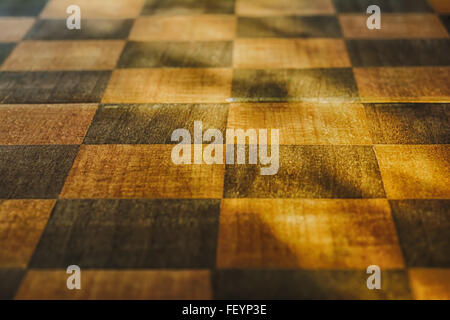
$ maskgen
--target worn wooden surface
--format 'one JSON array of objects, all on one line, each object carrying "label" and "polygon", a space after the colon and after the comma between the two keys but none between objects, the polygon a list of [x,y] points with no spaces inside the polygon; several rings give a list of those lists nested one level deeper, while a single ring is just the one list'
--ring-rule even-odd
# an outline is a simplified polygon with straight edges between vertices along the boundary
[{"label": "worn wooden surface", "polygon": [[[214,69],[202,68],[192,69],[184,68],[162,69],[156,68],[154,69],[116,69],[113,73],[102,100],[103,103],[144,103],[148,102],[161,103],[225,103],[226,99],[230,97],[232,73],[231,69],[216,68]],[[138,84],[134,81],[139,78]]]},{"label": "worn wooden surface", "polygon": [[[217,257],[217,267],[221,269],[246,268],[265,268],[269,269],[292,268],[317,269],[362,269],[375,259],[382,269],[404,267],[402,254],[398,242],[388,203],[385,199],[359,200],[314,200],[250,199],[224,199],[222,202]],[[341,248],[344,243],[346,248]]]},{"label": "worn wooden surface", "polygon": [[425,66],[446,66],[450,65],[450,56],[446,53],[450,51],[450,39],[430,39],[424,40],[409,39],[405,40],[381,40],[377,41],[369,40],[347,40],[347,46],[353,67],[365,67],[414,66],[418,65]]},{"label": "worn wooden surface", "polygon": [[364,111],[364,107],[360,104],[330,103],[234,103],[229,106],[227,127],[231,129],[274,128],[279,129],[279,143],[285,145],[312,145],[316,144],[333,145],[347,144],[352,145],[361,145],[372,144]]},{"label": "worn wooden surface", "polygon": [[104,40],[115,39],[127,39],[134,20],[130,19],[81,19],[82,29],[76,29],[70,30],[60,26],[65,24],[65,19],[41,19],[36,22],[31,30],[26,34],[26,40],[88,40],[100,39]]},{"label": "worn wooden surface", "polygon": [[252,37],[258,38],[263,37],[296,38],[319,38],[340,37],[341,35],[339,24],[335,16],[264,16],[252,17],[242,16],[238,18],[237,33],[237,37],[241,38]]},{"label": "worn wooden surface", "polygon": [[26,199],[30,198],[41,199],[53,199],[57,198],[67,174],[71,167],[79,146],[73,145],[54,145],[34,146],[28,145],[26,146],[0,146],[0,175],[2,178],[0,181],[0,198],[5,199]]},{"label": "worn wooden surface", "polygon": [[16,47],[14,51],[3,64],[1,68],[2,71],[47,71],[70,70],[110,70],[114,68],[125,44],[125,41],[115,40],[111,40],[93,41],[29,41],[23,42]]},{"label": "worn wooden surface", "polygon": [[441,20],[445,27],[446,27],[448,33],[449,32],[450,34],[450,15],[448,14],[446,15],[442,15],[440,16]]},{"label": "worn wooden surface", "polygon": [[136,20],[128,40],[137,41],[214,41],[233,40],[235,35],[236,21],[236,17],[232,15],[209,15],[181,16],[142,16]]},{"label": "worn wooden surface", "polygon": [[431,8],[427,2],[427,0],[383,0],[334,0],[334,2],[336,9],[339,13],[350,12],[356,12],[360,13],[365,11],[370,5],[376,5],[383,9],[381,11],[390,13],[395,12],[409,13],[422,12],[432,12]]},{"label": "worn wooden surface", "polygon": [[69,102],[73,103],[84,102],[100,102],[101,98],[106,87],[111,73],[110,71],[64,71],[42,72],[0,72],[0,103],[10,103],[14,104],[33,103],[65,103]]},{"label": "worn wooden surface", "polygon": [[443,14],[447,14],[450,13],[450,4],[448,1],[444,0],[429,0],[429,2],[436,12]]},{"label": "worn wooden surface", "polygon": [[449,185],[450,181],[450,150],[448,145],[376,145],[375,149],[387,196],[392,199],[437,198],[450,198],[450,193]]},{"label": "worn wooden surface", "polygon": [[342,40],[328,39],[303,39],[299,40],[281,39],[238,39],[234,41],[233,62],[233,67],[241,69],[260,69],[283,68],[342,68],[351,66],[346,49],[345,44]]},{"label": "worn wooden surface", "polygon": [[26,268],[44,229],[56,201],[54,200],[31,200],[0,200],[0,268]]},{"label": "worn wooden surface", "polygon": [[129,42],[123,52],[120,60],[118,64],[118,68],[150,68],[167,67],[192,68],[231,67],[232,49],[232,42],[219,41],[197,42],[164,42]]},{"label": "worn wooden surface", "polygon": [[14,48],[15,47],[15,43],[0,43],[0,63],[1,63],[7,58]]},{"label": "worn wooden surface", "polygon": [[3,0],[0,4],[0,16],[14,17],[37,16],[42,10],[46,4],[47,0],[38,0],[34,1],[22,0]]},{"label": "worn wooden surface", "polygon": [[339,15],[339,19],[342,29],[343,35],[347,38],[387,39],[432,38],[448,38],[448,34],[444,26],[440,23],[439,19],[436,15],[423,13],[412,13],[408,14],[383,14],[383,24],[381,29],[375,30],[360,27],[366,24],[367,16],[362,14],[345,14]]},{"label": "worn wooden surface", "polygon": [[58,202],[52,214],[52,218],[47,225],[30,263],[33,268],[64,268],[75,259],[81,268],[184,268],[188,269],[211,268],[215,265],[216,246],[220,209],[220,200],[177,199],[171,200],[89,200],[63,200]]},{"label": "worn wooden surface", "polygon": [[31,28],[35,22],[35,19],[30,17],[23,17],[13,18],[9,17],[5,18],[6,17],[0,17],[0,29],[2,31],[0,35],[0,42],[16,42],[22,40],[23,38]]},{"label": "worn wooden surface", "polygon": [[315,101],[319,102],[338,101],[354,102],[359,100],[357,90],[352,71],[350,68],[325,68],[321,69],[235,69],[233,73],[232,101],[245,102],[289,101]]},{"label": "worn wooden surface", "polygon": [[[202,300],[211,299],[211,288],[209,271],[205,270],[158,270],[154,271],[144,270],[89,270],[83,272],[82,285],[83,291],[69,292],[64,284],[67,277],[65,270],[38,270],[34,269],[27,273],[15,299],[22,300],[34,299],[38,296],[39,300],[81,299],[85,300],[92,299],[123,300],[181,300],[185,299],[194,300],[200,299]],[[111,290],[110,282],[114,281],[114,290]]]},{"label": "worn wooden surface", "polygon": [[370,129],[374,144],[448,144],[450,141],[450,110],[448,104],[365,104],[365,109],[367,118],[367,122]]},{"label": "worn wooden surface", "polygon": [[450,213],[448,209],[450,204],[450,200],[425,200],[415,199],[413,200],[391,200],[392,214],[397,227],[397,232],[404,255],[406,265],[410,267],[431,267],[450,268],[450,258],[447,250],[449,242],[448,230],[450,226]]},{"label": "worn wooden surface", "polygon": [[187,15],[212,14],[234,14],[234,0],[224,0],[220,1],[208,0],[169,0],[165,1],[153,0],[146,0],[141,12],[141,15],[159,15],[164,16]]},{"label": "worn wooden surface", "polygon": [[87,130],[97,109],[97,104],[49,104],[47,105],[3,105],[0,109],[0,121],[2,125],[0,128],[0,145],[35,145],[58,144],[81,144],[85,136]]},{"label": "worn wooden surface", "polygon": [[66,9],[71,5],[76,5],[83,9],[83,18],[88,19],[133,19],[140,15],[141,10],[145,0],[135,0],[131,1],[127,0],[119,0],[109,1],[107,5],[102,1],[82,0],[49,0],[40,14],[40,17],[51,19],[66,19],[67,17]]},{"label": "worn wooden surface", "polygon": [[[448,0],[108,0],[1,0],[0,11],[0,299],[256,299],[260,298],[319,299],[449,299],[450,205],[450,130],[449,122],[450,84],[450,13]],[[261,164],[174,165],[171,158],[173,130],[186,129],[192,134],[195,120],[203,121],[203,130],[218,129],[224,136],[226,129],[279,129],[279,171],[273,176],[260,176]],[[66,266],[77,263],[82,269],[83,291],[66,290]],[[382,267],[382,290],[368,290],[366,267],[374,264]],[[375,3],[382,10],[381,30],[368,30],[366,8]],[[66,24],[68,5],[81,6],[81,30],[68,30]]]},{"label": "worn wooden surface", "polygon": [[365,271],[345,270],[278,270],[256,269],[229,269],[215,271],[213,278],[213,287],[216,299],[244,299],[249,296],[255,299],[378,299],[411,299],[407,273],[402,271],[387,270],[383,272],[383,286],[381,290],[368,290],[366,285],[367,275]]},{"label": "worn wooden surface", "polygon": [[260,165],[241,164],[227,165],[225,174],[224,193],[224,198],[381,198],[385,196],[375,154],[370,146],[361,146],[293,145],[279,147],[279,170],[275,179],[271,176],[260,175]]},{"label": "worn wooden surface", "polygon": [[448,269],[436,269],[414,268],[409,271],[409,275],[411,280],[411,287],[413,292],[416,299],[425,300],[450,300],[450,274]]},{"label": "worn wooden surface", "polygon": [[16,268],[0,268],[0,281],[2,284],[0,292],[0,299],[5,300],[9,299],[9,300],[13,299],[16,293],[18,288],[20,285],[26,269]]},{"label": "worn wooden surface", "polygon": [[280,0],[275,2],[268,0],[236,0],[236,5],[235,10],[238,15],[247,16],[269,16],[298,15],[320,15],[333,14],[335,11],[333,5],[332,0],[318,0],[314,1],[302,0],[295,1],[289,0]]},{"label": "worn wooden surface", "polygon": [[204,130],[213,129],[219,129],[225,138],[228,109],[228,104],[123,104],[121,105],[102,105],[98,110],[86,134],[84,144],[171,144],[178,143],[178,141],[172,141],[171,137],[173,131],[179,128],[184,128],[190,131],[192,144],[193,143],[194,131],[194,121],[202,121],[202,126]]},{"label": "worn wooden surface", "polygon": [[360,98],[364,102],[382,102],[386,103],[393,102],[448,102],[450,95],[450,85],[448,80],[450,73],[450,67],[447,66],[443,67],[417,67],[367,68],[354,68],[353,70],[356,82],[358,86]]},{"label": "worn wooden surface", "polygon": [[209,165],[205,164],[187,165],[176,165],[170,162],[173,145],[105,145],[91,146],[83,145],[66,180],[61,196],[65,198],[221,198],[223,186],[224,165],[218,164]]}]

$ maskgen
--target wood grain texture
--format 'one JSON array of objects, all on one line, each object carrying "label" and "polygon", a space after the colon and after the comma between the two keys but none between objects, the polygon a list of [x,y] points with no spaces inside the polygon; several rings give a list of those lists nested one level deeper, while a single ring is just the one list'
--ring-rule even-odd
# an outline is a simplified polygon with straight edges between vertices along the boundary
[{"label": "wood grain texture", "polygon": [[392,215],[396,225],[398,236],[407,267],[450,267],[450,258],[448,254],[450,247],[450,240],[448,232],[450,225],[450,213],[448,209],[450,204],[450,200],[427,200],[416,199],[412,200],[391,200]]},{"label": "wood grain texture", "polygon": [[0,43],[0,65],[2,64],[4,60],[8,57],[13,50],[16,45],[15,43]]},{"label": "wood grain texture", "polygon": [[0,299],[5,300],[9,300],[13,299],[16,292],[19,286],[23,276],[25,273],[25,269],[11,268],[13,269],[7,268],[0,268],[0,283],[2,284],[0,288]]},{"label": "wood grain texture", "polygon": [[61,72],[0,72],[0,103],[8,104],[33,103],[72,103],[99,102],[105,89],[111,73],[108,71],[84,71],[80,72],[72,71],[65,71]]},{"label": "wood grain texture", "polygon": [[196,68],[231,67],[233,44],[232,42],[217,41],[197,42],[187,41],[189,42],[170,42],[165,41],[161,42],[128,42],[121,56],[118,66],[120,68],[152,68],[165,67]]},{"label": "wood grain texture", "polygon": [[358,93],[351,68],[326,68],[324,69],[276,69],[272,70],[254,69],[235,69],[233,73],[232,96],[232,101],[237,102],[252,102],[285,101],[338,102],[353,102],[359,100]]},{"label": "wood grain texture", "polygon": [[226,170],[224,188],[224,198],[381,198],[385,197],[380,175],[374,152],[370,146],[279,146],[279,170],[276,176],[266,176],[260,175],[260,165],[227,165]]},{"label": "wood grain texture", "polygon": [[448,1],[444,0],[429,0],[429,2],[435,11],[442,14],[443,13],[450,13],[450,4]]},{"label": "wood grain texture", "polygon": [[213,273],[213,285],[215,293],[214,298],[231,300],[252,299],[375,299],[411,299],[407,273],[403,271],[386,270],[383,274],[383,284],[381,290],[368,290],[366,285],[367,275],[365,270],[286,270],[220,270]]},{"label": "wood grain texture", "polygon": [[163,1],[155,0],[146,0],[145,4],[142,10],[142,15],[161,15],[168,16],[187,15],[210,14],[234,14],[234,0],[167,0]]},{"label": "wood grain texture", "polygon": [[450,265],[450,259],[448,255],[450,247],[450,240],[448,234],[448,230],[450,226],[450,214],[448,210],[450,204],[450,200],[427,200],[416,199],[412,200],[391,200],[392,213],[405,260],[407,267],[429,267],[448,268]]},{"label": "wood grain texture", "polygon": [[7,199],[22,199],[35,198],[40,199],[57,198],[64,183],[66,176],[69,171],[75,157],[78,147],[73,145],[49,145],[47,146],[0,146],[0,178],[0,198]]},{"label": "wood grain texture", "polygon": [[67,18],[66,8],[72,5],[78,5],[82,10],[82,15],[83,19],[123,19],[134,18],[139,16],[145,0],[119,0],[109,1],[106,5],[104,1],[80,0],[49,0],[47,4],[40,14],[41,18],[56,19],[54,18],[65,19]]},{"label": "wood grain texture", "polygon": [[238,17],[237,33],[237,37],[246,38],[260,37],[301,38],[315,37],[324,38],[333,38],[342,36],[338,21],[335,16],[308,16],[304,17],[300,16],[282,16],[280,17]]},{"label": "wood grain texture", "polygon": [[25,38],[28,40],[82,40],[93,39],[100,40],[127,39],[131,28],[133,24],[133,20],[129,19],[81,19],[81,29],[77,29],[69,30],[66,26],[66,19],[42,19],[37,21]]},{"label": "wood grain texture", "polygon": [[280,0],[276,1],[264,0],[236,0],[236,14],[244,16],[260,16],[273,15],[277,16],[288,15],[319,15],[334,14],[335,12],[332,0],[317,0],[313,1],[303,0]]},{"label": "wood grain texture", "polygon": [[333,200],[223,199],[221,209],[217,261],[217,267],[226,269],[243,268],[277,269],[282,268],[326,269],[363,269],[375,261],[383,270],[389,268],[403,268],[404,264],[388,202],[382,199],[372,200]]},{"label": "wood grain texture", "polygon": [[262,128],[279,129],[279,143],[288,145],[293,144],[297,145],[318,144],[372,144],[366,121],[363,107],[359,104],[333,103],[326,104],[316,103],[253,103],[247,104],[243,103],[237,104],[230,104],[228,116],[227,127],[235,129],[243,129]]},{"label": "wood grain texture", "polygon": [[382,12],[400,12],[404,13],[415,12],[432,12],[432,8],[428,5],[427,0],[334,0],[334,4],[338,12],[356,12],[358,13],[365,12],[370,5],[375,5],[379,6]]},{"label": "wood grain texture", "polygon": [[0,4],[0,16],[11,16],[18,17],[33,16],[37,16],[41,11],[48,0],[2,0]]},{"label": "wood grain texture", "polygon": [[359,14],[351,15],[340,15],[339,19],[344,37],[349,38],[388,39],[431,38],[448,38],[448,34],[445,28],[441,23],[438,17],[433,14],[388,14],[384,13],[383,16],[381,29],[370,30],[366,26],[367,16]]},{"label": "wood grain texture", "polygon": [[376,145],[375,149],[387,197],[391,199],[395,199],[450,198],[449,180],[450,174],[450,149],[448,145],[424,145],[420,146],[406,145]]},{"label": "wood grain texture", "polygon": [[443,24],[446,28],[450,35],[450,15],[444,15],[440,16],[440,17]]},{"label": "wood grain texture", "polygon": [[0,30],[2,30],[0,37],[0,42],[17,42],[21,40],[32,26],[36,19],[29,17],[23,17],[13,18],[9,17],[7,18],[0,18]]},{"label": "wood grain texture", "polygon": [[115,70],[112,75],[108,86],[102,100],[103,103],[224,103],[231,93],[231,85],[232,69],[216,68],[214,69],[131,69]]},{"label": "wood grain texture", "polygon": [[215,164],[211,165],[204,164],[200,165],[176,165],[172,163],[171,158],[172,145],[85,145],[81,147],[72,169],[66,181],[61,197],[66,198],[221,198],[223,186],[224,165]]},{"label": "wood grain texture", "polygon": [[179,143],[171,140],[172,132],[177,129],[182,128],[188,129],[192,137],[194,137],[194,121],[202,121],[203,131],[210,129],[219,129],[225,138],[225,131],[227,119],[228,105],[224,104],[139,104],[137,105],[104,105],[99,108],[91,125],[85,139],[85,144],[170,144]]},{"label": "wood grain texture", "polygon": [[0,200],[0,268],[26,268],[31,257],[40,238],[55,203],[55,200]]},{"label": "wood grain texture", "polygon": [[422,300],[450,300],[450,269],[435,269],[429,268],[425,269],[419,268],[409,269],[409,275],[412,291],[414,295],[415,299]]},{"label": "wood grain texture", "polygon": [[[105,300],[195,300],[211,299],[211,287],[209,270],[160,270],[156,271],[146,270],[85,270],[81,279],[81,290],[67,290],[66,284],[67,276],[65,270],[29,270],[24,278],[15,298],[17,300],[94,300],[98,299]],[[110,288],[113,281],[114,289]]]},{"label": "wood grain texture", "polygon": [[450,108],[449,104],[366,104],[365,109],[369,126],[374,144],[450,144]]},{"label": "wood grain texture", "polygon": [[[450,207],[450,128],[448,106],[450,102],[449,17],[446,0],[31,0],[0,0],[0,231],[0,299],[283,299],[448,299]],[[256,164],[174,164],[170,156],[177,142],[170,140],[175,129],[186,129],[193,135],[193,121],[203,122],[203,131],[216,128],[225,136],[226,129],[280,129],[279,169],[275,176],[262,176],[259,156]],[[73,264],[82,266],[82,291],[66,289],[66,267]],[[382,266],[382,290],[368,290],[366,267],[373,264]],[[368,5],[380,5],[382,30],[368,30],[366,25]],[[68,5],[81,6],[81,30],[69,30],[66,25]],[[247,163],[250,145],[245,145]]]},{"label": "wood grain texture", "polygon": [[404,66],[450,66],[450,56],[446,53],[450,51],[450,39],[435,39],[405,40],[398,39],[394,40],[347,40],[347,46],[353,67]]},{"label": "wood grain texture", "polygon": [[81,144],[88,128],[97,109],[97,105],[93,104],[70,104],[58,105],[53,104],[51,105],[1,105],[0,110],[0,121],[2,125],[0,128],[0,145],[29,145],[52,144]]},{"label": "wood grain texture", "polygon": [[127,269],[144,268],[197,269],[214,267],[215,261],[220,205],[220,200],[196,200],[192,199],[180,200],[89,200],[70,200],[58,201],[30,263],[32,268],[65,268],[76,261],[80,268],[123,268]]},{"label": "wood grain texture", "polygon": [[353,71],[358,88],[361,101],[366,102],[450,102],[450,84],[448,80],[450,73],[450,67],[393,67],[391,68],[354,68]]},{"label": "wood grain texture", "polygon": [[233,68],[252,68],[256,69],[281,68],[329,68],[352,67],[349,59],[344,41],[335,39],[237,39],[234,41],[233,58]]},{"label": "wood grain texture", "polygon": [[96,41],[92,40],[86,41],[78,40],[80,41],[28,41],[22,42],[17,46],[4,63],[1,68],[2,71],[33,71],[88,70],[110,70],[114,68],[125,45],[125,41],[117,40],[108,40]]},{"label": "wood grain texture", "polygon": [[236,26],[236,17],[232,15],[211,15],[179,16],[142,16],[136,19],[130,34],[129,40],[134,41],[208,41],[233,40],[235,36]]}]

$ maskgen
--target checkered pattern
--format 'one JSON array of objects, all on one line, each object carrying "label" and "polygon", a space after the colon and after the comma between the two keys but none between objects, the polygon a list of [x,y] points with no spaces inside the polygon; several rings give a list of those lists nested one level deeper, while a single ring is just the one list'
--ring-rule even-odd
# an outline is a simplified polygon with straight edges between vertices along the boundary
[{"label": "checkered pattern", "polygon": [[[445,0],[194,0],[0,0],[0,228],[0,298],[12,299],[113,299],[308,298],[409,299],[450,298],[450,122],[450,78],[449,1]],[[280,132],[280,169],[276,176],[260,176],[258,165],[174,165],[171,161],[171,132],[178,128],[192,129],[194,120],[201,120],[206,128],[278,128]],[[74,263],[82,268],[82,291],[67,291],[65,268]],[[382,30],[367,30],[365,10],[370,4],[378,4],[382,11]],[[374,263],[382,268],[382,290],[367,290],[365,269]],[[82,11],[82,30],[66,30],[66,6],[78,4]]]}]

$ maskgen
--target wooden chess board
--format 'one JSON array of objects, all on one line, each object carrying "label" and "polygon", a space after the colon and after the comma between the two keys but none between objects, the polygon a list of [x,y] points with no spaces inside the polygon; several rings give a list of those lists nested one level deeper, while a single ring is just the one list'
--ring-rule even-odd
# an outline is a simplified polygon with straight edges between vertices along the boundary
[{"label": "wooden chess board", "polygon": [[[234,0],[0,0],[0,299],[380,299],[450,299],[450,1],[446,0]],[[193,122],[203,121],[203,129],[278,128],[280,133],[279,172],[271,176],[259,175],[259,164],[210,164],[176,165],[171,160],[171,133],[179,127],[193,131]],[[382,29],[373,31],[366,28],[366,7],[378,3],[382,13]],[[79,264],[82,274],[82,290],[66,289],[66,267]],[[369,290],[366,285],[368,265],[378,265],[382,271],[382,290]],[[80,31],[66,29],[67,6],[79,5],[82,19]]]}]

